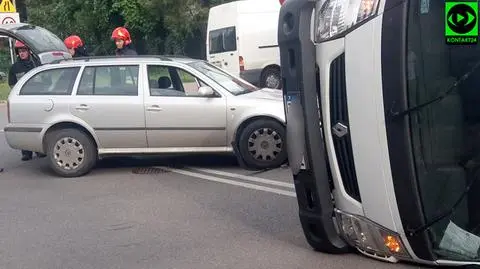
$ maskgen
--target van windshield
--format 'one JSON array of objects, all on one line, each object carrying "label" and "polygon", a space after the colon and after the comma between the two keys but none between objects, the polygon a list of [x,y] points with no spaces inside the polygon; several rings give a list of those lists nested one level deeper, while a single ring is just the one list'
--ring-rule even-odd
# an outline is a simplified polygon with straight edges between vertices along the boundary
[{"label": "van windshield", "polygon": [[[480,260],[479,250],[480,242],[480,211],[478,207],[480,203],[480,124],[480,68],[474,68],[480,61],[480,44],[447,44],[445,30],[445,1],[429,1],[429,6],[422,1],[409,1],[407,41],[407,73],[408,107],[414,107],[440,96],[444,93],[449,92],[445,97],[410,114],[410,129],[417,176],[426,222],[433,224],[429,230],[434,250],[438,256],[445,259],[464,260]],[[435,223],[437,217],[448,211],[457,204],[453,212]],[[468,73],[472,74],[464,81],[459,83],[455,89],[451,87]]]},{"label": "van windshield", "polygon": [[38,53],[42,53],[50,51],[61,51],[68,52],[63,42],[55,35],[49,31],[43,28],[37,26],[29,25],[25,25],[17,28],[11,29],[11,32],[27,42],[30,46],[32,50],[36,51]]},{"label": "van windshield", "polygon": [[228,27],[210,31],[209,34],[209,53],[212,54],[221,53],[225,52],[236,51],[237,47],[236,40],[236,30],[234,26]]},{"label": "van windshield", "polygon": [[249,93],[258,90],[258,88],[247,82],[231,75],[221,69],[203,61],[197,61],[187,64],[202,73],[220,85],[228,91],[234,95],[239,95]]}]

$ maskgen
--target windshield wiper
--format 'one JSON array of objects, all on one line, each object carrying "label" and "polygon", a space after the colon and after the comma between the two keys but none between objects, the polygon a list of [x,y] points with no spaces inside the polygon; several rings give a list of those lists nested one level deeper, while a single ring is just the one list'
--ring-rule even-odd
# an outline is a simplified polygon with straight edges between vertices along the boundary
[{"label": "windshield wiper", "polygon": [[403,111],[399,112],[392,112],[389,117],[389,120],[394,120],[394,119],[402,117],[418,110],[431,104],[438,102],[442,100],[456,90],[458,87],[460,85],[471,76],[478,67],[480,67],[480,61],[479,61],[475,63],[475,64],[471,69],[454,82],[452,86],[451,86],[444,92],[438,95],[438,96],[418,105],[416,105]]}]

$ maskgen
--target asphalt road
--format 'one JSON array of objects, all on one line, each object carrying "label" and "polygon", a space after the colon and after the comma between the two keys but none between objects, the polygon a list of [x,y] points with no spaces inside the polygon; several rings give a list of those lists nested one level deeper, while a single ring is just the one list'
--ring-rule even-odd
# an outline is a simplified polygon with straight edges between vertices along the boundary
[{"label": "asphalt road", "polygon": [[[260,174],[252,174],[237,167],[234,159],[222,156],[159,158],[144,160],[126,158],[105,160],[87,176],[75,179],[58,178],[52,175],[43,158],[22,163],[19,152],[9,148],[0,132],[0,167],[5,169],[0,175],[0,268],[11,269],[151,269],[182,268],[186,269],[239,268],[259,269],[328,268],[420,268],[406,264],[395,265],[373,260],[356,254],[338,256],[321,254],[313,251],[306,242],[301,229],[297,213],[297,204],[288,169],[279,169]],[[176,164],[177,169],[163,170],[136,169],[140,167],[162,166]],[[0,104],[0,129],[5,125],[5,105]]]}]

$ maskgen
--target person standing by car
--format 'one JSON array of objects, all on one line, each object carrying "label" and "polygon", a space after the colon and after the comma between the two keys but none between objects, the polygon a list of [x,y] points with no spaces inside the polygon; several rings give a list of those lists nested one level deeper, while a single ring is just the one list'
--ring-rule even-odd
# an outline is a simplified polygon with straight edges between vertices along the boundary
[{"label": "person standing by car", "polygon": [[17,40],[15,43],[15,52],[18,57],[17,60],[10,68],[8,80],[8,83],[11,88],[15,85],[22,76],[35,67],[35,63],[31,57],[29,49],[21,42]]},{"label": "person standing by car", "polygon": [[133,49],[130,34],[126,28],[122,27],[117,27],[117,28],[113,30],[111,38],[113,39],[117,48],[116,47],[115,53],[117,56],[132,55],[137,55],[137,52]]},{"label": "person standing by car", "polygon": [[85,57],[89,56],[88,54],[84,43],[80,37],[76,35],[72,35],[68,37],[64,40],[65,47],[66,46],[73,58],[81,57]]},{"label": "person standing by car", "polygon": [[[13,88],[20,78],[33,68],[35,68],[35,64],[31,56],[30,50],[21,42],[17,40],[15,43],[15,51],[18,58],[16,62],[12,65],[9,71],[8,83],[11,89]],[[22,161],[31,160],[33,153],[30,151],[22,150]],[[38,157],[45,157],[46,155],[40,153],[36,153]]]}]

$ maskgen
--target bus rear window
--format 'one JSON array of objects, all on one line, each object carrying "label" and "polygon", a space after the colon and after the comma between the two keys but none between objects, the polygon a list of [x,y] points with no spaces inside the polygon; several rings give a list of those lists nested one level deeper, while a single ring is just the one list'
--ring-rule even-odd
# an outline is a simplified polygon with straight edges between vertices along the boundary
[{"label": "bus rear window", "polygon": [[220,28],[222,29],[213,30],[209,32],[209,53],[211,54],[227,52],[234,51],[237,49],[236,40],[236,31],[235,27]]}]

